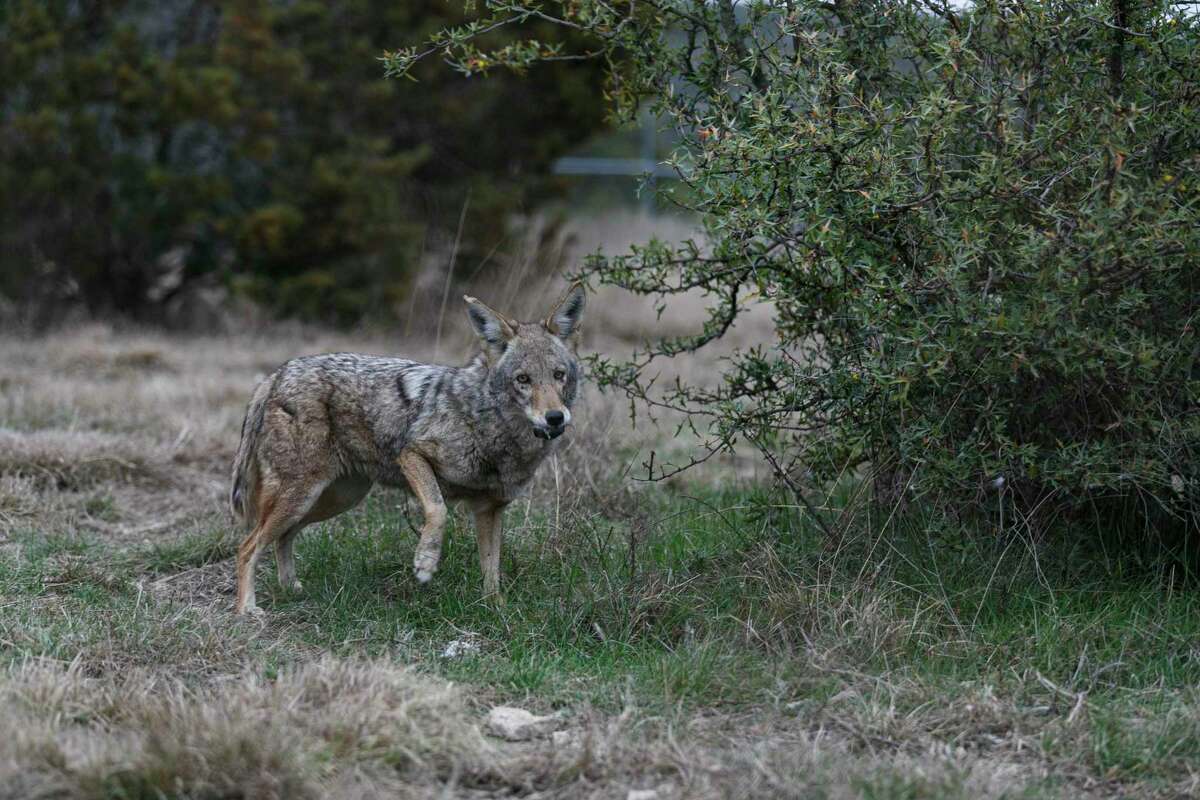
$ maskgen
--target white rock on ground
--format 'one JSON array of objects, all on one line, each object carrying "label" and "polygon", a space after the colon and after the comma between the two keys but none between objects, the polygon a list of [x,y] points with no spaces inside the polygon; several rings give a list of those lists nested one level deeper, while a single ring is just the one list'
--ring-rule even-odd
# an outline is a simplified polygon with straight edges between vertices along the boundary
[{"label": "white rock on ground", "polygon": [[659,796],[658,790],[652,789],[629,790],[625,800],[658,800]]},{"label": "white rock on ground", "polygon": [[557,715],[545,716],[537,716],[526,710],[514,707],[498,706],[490,710],[484,727],[492,735],[510,741],[523,741],[548,734],[561,722]]},{"label": "white rock on ground", "polygon": [[456,658],[464,656],[477,654],[480,650],[480,644],[473,634],[469,634],[449,643],[442,653],[442,658]]}]

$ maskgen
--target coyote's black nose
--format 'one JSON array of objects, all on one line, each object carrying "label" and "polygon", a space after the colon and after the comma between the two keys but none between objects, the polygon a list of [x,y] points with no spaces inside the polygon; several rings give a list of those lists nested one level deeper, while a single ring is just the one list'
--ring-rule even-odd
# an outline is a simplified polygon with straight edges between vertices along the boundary
[{"label": "coyote's black nose", "polygon": [[564,421],[564,415],[562,411],[556,410],[552,410],[545,413],[545,419],[548,425],[552,427],[559,427],[563,425]]}]

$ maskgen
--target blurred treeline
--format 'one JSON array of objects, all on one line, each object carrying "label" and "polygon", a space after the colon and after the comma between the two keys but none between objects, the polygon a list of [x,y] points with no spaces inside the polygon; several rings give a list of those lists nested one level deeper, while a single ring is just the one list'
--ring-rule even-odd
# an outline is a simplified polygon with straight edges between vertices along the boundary
[{"label": "blurred treeline", "polygon": [[[342,324],[372,315],[391,316],[406,305],[420,263],[448,250],[466,201],[468,219],[459,257],[481,260],[504,242],[512,217],[554,192],[547,163],[603,125],[602,70],[595,62],[566,62],[522,76],[501,73],[487,80],[469,79],[431,61],[410,81],[384,79],[378,56],[386,49],[424,40],[434,31],[462,21],[462,5],[439,0],[6,0],[0,3],[0,303],[44,324],[70,313],[118,314],[145,321],[177,321],[188,314],[188,298],[247,299],[275,314]],[[534,34],[549,43],[570,35],[549,27]]]}]

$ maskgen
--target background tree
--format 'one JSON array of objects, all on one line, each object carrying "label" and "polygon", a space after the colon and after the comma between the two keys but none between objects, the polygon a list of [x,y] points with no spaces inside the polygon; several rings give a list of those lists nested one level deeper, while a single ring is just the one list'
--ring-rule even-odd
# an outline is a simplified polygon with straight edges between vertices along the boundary
[{"label": "background tree", "polygon": [[[51,312],[74,300],[96,310],[157,319],[173,295],[200,279],[227,283],[279,312],[341,323],[390,309],[406,292],[421,249],[436,249],[442,229],[454,226],[470,191],[468,251],[489,251],[501,241],[510,214],[547,193],[547,162],[601,125],[599,64],[565,63],[528,81],[507,75],[485,86],[429,65],[419,83],[384,81],[376,59],[386,45],[463,20],[460,13],[440,2],[216,0],[87,0],[83,2],[12,0],[0,7],[0,291],[17,300],[37,300]],[[569,33],[547,26],[546,36],[565,41]]]},{"label": "background tree", "polygon": [[[1200,301],[1200,20],[1193,4],[1123,0],[986,0],[965,6],[934,1],[786,0],[779,2],[683,0],[531,2],[484,2],[486,27],[548,19],[592,33],[591,49],[608,60],[618,110],[629,115],[644,100],[676,128],[682,143],[673,161],[706,228],[705,242],[674,249],[652,243],[625,257],[593,260],[590,276],[643,294],[706,293],[712,316],[695,337],[651,343],[631,364],[598,363],[602,378],[651,403],[682,411],[700,430],[714,453],[745,440],[760,448],[794,490],[868,468],[881,499],[915,499],[953,514],[986,513],[1039,531],[1062,516],[1111,524],[1114,512],[1151,530],[1197,532],[1200,483],[1200,340],[1195,333]],[[651,392],[655,362],[719,339],[750,303],[773,303],[777,340],[732,359],[718,386],[680,385]],[[483,55],[470,27],[442,32],[433,49],[465,72],[500,61],[524,69],[547,54],[538,40]],[[427,52],[417,48],[389,53],[388,68],[402,74]]]}]

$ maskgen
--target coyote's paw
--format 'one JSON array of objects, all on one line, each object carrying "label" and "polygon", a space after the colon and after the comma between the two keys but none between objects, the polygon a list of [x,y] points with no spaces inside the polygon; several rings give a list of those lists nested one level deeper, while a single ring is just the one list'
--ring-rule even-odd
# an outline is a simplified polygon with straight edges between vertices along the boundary
[{"label": "coyote's paw", "polygon": [[257,618],[263,617],[265,613],[263,609],[254,604],[248,604],[236,610],[235,613],[241,616],[251,616]]},{"label": "coyote's paw", "polygon": [[293,579],[290,583],[285,584],[285,588],[292,593],[298,593],[303,591],[303,585],[301,581],[297,579]]},{"label": "coyote's paw", "polygon": [[414,559],[414,573],[417,580],[423,584],[428,582],[436,571],[438,566],[439,555],[425,552],[418,552]]}]

